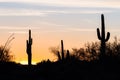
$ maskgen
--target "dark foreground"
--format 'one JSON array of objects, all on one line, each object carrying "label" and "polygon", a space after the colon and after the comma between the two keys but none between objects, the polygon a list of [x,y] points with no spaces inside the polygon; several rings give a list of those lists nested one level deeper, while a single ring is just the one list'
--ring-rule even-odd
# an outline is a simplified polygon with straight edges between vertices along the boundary
[{"label": "dark foreground", "polygon": [[104,63],[104,64],[98,61],[91,62],[77,61],[67,61],[61,62],[63,61],[56,62],[44,61],[46,62],[42,62],[36,65],[30,66],[17,64],[12,62],[0,62],[0,80],[117,80],[115,79],[120,80],[120,63],[118,62]]}]

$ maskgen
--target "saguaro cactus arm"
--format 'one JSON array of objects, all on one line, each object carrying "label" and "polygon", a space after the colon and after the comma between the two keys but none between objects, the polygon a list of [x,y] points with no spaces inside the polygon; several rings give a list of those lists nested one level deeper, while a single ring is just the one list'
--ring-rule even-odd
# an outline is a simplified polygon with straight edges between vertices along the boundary
[{"label": "saguaro cactus arm", "polygon": [[98,27],[97,30],[98,39],[101,40],[100,31]]},{"label": "saguaro cactus arm", "polygon": [[29,49],[28,46],[28,40],[26,40],[26,49],[27,55],[29,53],[28,50]]},{"label": "saguaro cactus arm", "polygon": [[106,43],[109,39],[110,37],[110,32],[107,32],[107,36],[105,40]]},{"label": "saguaro cactus arm", "polygon": [[59,51],[57,52],[58,60],[61,60],[60,52]]}]

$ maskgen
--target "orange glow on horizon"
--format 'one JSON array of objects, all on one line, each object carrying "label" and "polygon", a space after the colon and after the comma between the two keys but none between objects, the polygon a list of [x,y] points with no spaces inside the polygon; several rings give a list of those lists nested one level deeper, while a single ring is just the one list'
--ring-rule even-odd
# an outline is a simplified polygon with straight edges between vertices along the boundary
[{"label": "orange glow on horizon", "polygon": [[[28,61],[20,61],[19,63],[23,65],[28,65]],[[36,65],[37,63],[38,62],[32,61],[32,65]]]}]

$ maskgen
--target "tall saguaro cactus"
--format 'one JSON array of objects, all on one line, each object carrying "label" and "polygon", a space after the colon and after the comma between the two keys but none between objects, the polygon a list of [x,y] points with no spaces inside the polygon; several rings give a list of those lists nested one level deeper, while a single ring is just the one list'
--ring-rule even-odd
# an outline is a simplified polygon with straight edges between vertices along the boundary
[{"label": "tall saguaro cactus", "polygon": [[100,48],[101,52],[101,56],[103,57],[104,56],[106,51],[105,50],[106,46],[106,42],[109,40],[110,36],[110,32],[107,32],[107,36],[105,36],[105,28],[104,15],[102,13],[101,18],[101,35],[100,32],[99,28],[97,28],[97,34],[98,38],[101,42],[101,50]]},{"label": "tall saguaro cactus", "polygon": [[28,65],[31,65],[32,57],[32,41],[31,34],[31,30],[29,30],[29,38],[30,39],[26,40],[26,48],[27,46],[26,50],[28,57]]}]

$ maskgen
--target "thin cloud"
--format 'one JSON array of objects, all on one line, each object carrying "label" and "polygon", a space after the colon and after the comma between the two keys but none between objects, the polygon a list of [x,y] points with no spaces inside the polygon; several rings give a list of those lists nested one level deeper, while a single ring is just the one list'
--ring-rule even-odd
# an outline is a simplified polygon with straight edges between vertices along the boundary
[{"label": "thin cloud", "polygon": [[6,30],[7,31],[26,31],[30,29],[35,30],[41,29],[38,27],[28,27],[16,26],[12,27],[14,26],[0,26],[0,30],[2,31]]},{"label": "thin cloud", "polygon": [[73,0],[75,1],[71,0],[0,0],[0,2],[16,2],[20,3],[18,2],[27,3],[32,3],[38,5],[42,4],[45,5],[59,6],[72,7],[99,7],[106,8],[104,7],[111,8],[120,8],[120,4],[119,6],[120,2],[119,0]]},{"label": "thin cloud", "polygon": [[10,33],[19,34],[27,34],[29,32],[25,31],[11,31],[7,32],[9,33],[12,34]]},{"label": "thin cloud", "polygon": [[78,11],[66,11],[66,14],[93,14],[100,13],[98,14],[103,13],[110,13],[114,11],[111,10],[82,10]]},{"label": "thin cloud", "polygon": [[45,16],[47,14],[44,12],[38,11],[36,10],[32,10],[22,9],[16,10],[18,9],[0,9],[0,16]]},{"label": "thin cloud", "polygon": [[[28,3],[28,0],[19,0],[21,1],[13,0],[0,0],[0,1],[2,5],[0,5],[0,16],[39,16],[44,17],[50,14],[89,14],[104,13],[119,12],[120,5],[116,5],[119,3],[120,3],[120,2],[113,2],[113,5],[111,0],[110,2],[107,1],[102,1],[94,0],[90,1],[86,0],[85,1],[79,0],[81,1],[77,0],[74,1],[70,0],[65,1],[61,0],[60,1],[56,0],[46,0],[38,1],[30,0]],[[116,8],[118,9],[113,9]]]},{"label": "thin cloud", "polygon": [[95,29],[86,29],[82,28],[84,29],[76,28],[68,28],[69,31],[73,31],[77,32],[75,31],[86,32],[93,32],[97,30]]},{"label": "thin cloud", "polygon": [[39,16],[44,17],[51,14],[90,14],[103,13],[109,13],[114,11],[110,10],[41,10],[27,9],[1,9],[0,7],[0,16]]}]

